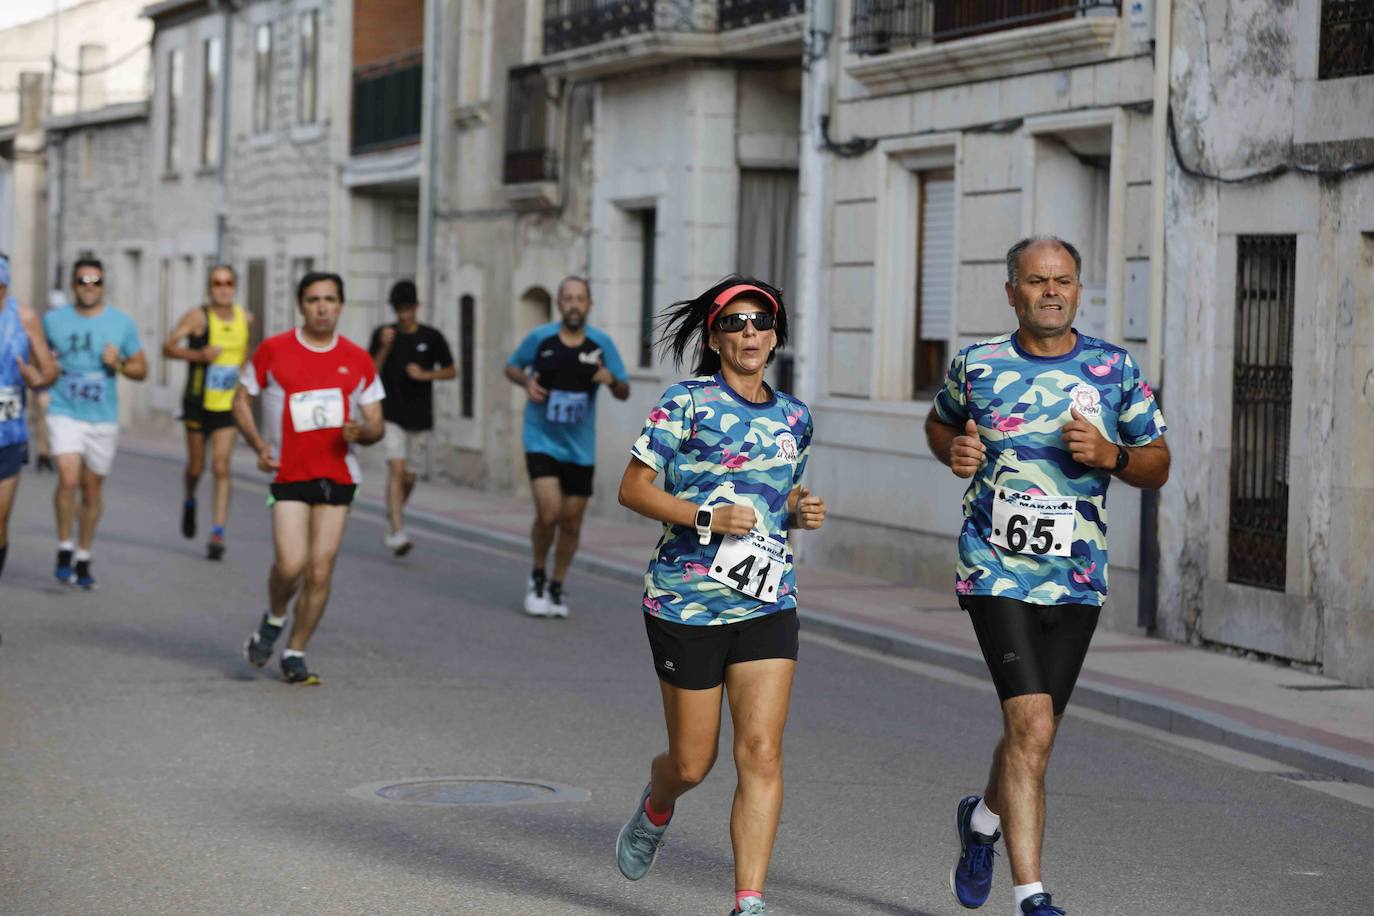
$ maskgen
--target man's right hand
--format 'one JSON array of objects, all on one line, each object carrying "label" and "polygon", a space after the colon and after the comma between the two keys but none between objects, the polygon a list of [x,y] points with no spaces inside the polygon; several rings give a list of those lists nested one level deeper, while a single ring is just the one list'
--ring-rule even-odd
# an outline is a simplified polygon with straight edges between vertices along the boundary
[{"label": "man's right hand", "polygon": [[756,510],[750,505],[720,504],[711,507],[712,514],[711,531],[719,534],[739,536],[747,535],[755,526],[757,519]]},{"label": "man's right hand", "polygon": [[531,402],[541,404],[546,402],[548,395],[548,390],[540,385],[538,381],[539,376],[538,373],[533,373],[527,379],[525,385],[525,389]]},{"label": "man's right hand", "polygon": [[273,472],[279,469],[280,465],[276,457],[272,448],[269,444],[264,444],[258,453],[258,466],[260,471],[267,472]]},{"label": "man's right hand", "polygon": [[986,449],[980,438],[975,421],[971,418],[966,421],[964,434],[953,438],[950,450],[950,467],[955,475],[962,478],[972,477],[982,465],[986,455]]},{"label": "man's right hand", "polygon": [[381,329],[379,337],[379,345],[385,349],[389,349],[394,343],[396,332],[395,328],[391,326],[386,326]]}]

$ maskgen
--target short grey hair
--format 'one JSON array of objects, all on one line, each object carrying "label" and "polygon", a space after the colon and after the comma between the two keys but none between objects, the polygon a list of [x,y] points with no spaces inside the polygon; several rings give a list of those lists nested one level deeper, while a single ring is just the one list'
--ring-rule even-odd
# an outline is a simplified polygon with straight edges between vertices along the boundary
[{"label": "short grey hair", "polygon": [[1006,256],[1007,282],[1014,287],[1019,281],[1019,258],[1025,250],[1035,244],[1044,242],[1057,244],[1070,254],[1075,264],[1075,281],[1081,281],[1082,258],[1077,248],[1072,244],[1054,235],[1035,235],[1020,239],[1008,249]]},{"label": "short grey hair", "polygon": [[585,276],[573,274],[565,277],[559,282],[556,292],[555,301],[561,300],[562,294],[566,285],[571,282],[579,283],[583,285],[587,294],[588,300],[591,301],[592,297],[590,282]]}]

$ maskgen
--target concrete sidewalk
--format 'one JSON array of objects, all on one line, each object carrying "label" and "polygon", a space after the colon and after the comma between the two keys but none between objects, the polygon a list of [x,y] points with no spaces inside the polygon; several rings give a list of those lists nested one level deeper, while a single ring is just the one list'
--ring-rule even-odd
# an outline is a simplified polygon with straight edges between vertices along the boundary
[{"label": "concrete sidewalk", "polygon": [[[1156,639],[1099,630],[1075,692],[1073,703],[1187,737],[1209,741],[1293,766],[1293,779],[1335,778],[1374,787],[1374,690],[1351,689],[1332,679]],[[986,669],[967,616],[956,607],[955,595],[803,564],[797,574],[806,629],[873,649],[985,678]],[[532,506],[522,499],[421,480],[407,510],[407,526],[522,550],[527,549]],[[584,522],[577,564],[631,582],[641,582],[660,527],[655,522],[589,518]],[[120,447],[126,452],[181,462],[181,442],[125,436]],[[384,474],[368,473],[356,506],[365,511],[384,512]],[[253,454],[243,446],[234,456],[234,475],[264,485]]]}]

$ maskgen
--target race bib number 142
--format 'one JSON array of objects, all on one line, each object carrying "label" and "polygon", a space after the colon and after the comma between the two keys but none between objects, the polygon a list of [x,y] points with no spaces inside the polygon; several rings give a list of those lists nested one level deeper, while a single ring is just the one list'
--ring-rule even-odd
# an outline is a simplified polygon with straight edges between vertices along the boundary
[{"label": "race bib number 142", "polygon": [[1076,509],[1076,498],[1044,494],[1033,495],[999,487],[995,492],[992,509],[992,544],[1017,553],[1067,557],[1071,555]]}]

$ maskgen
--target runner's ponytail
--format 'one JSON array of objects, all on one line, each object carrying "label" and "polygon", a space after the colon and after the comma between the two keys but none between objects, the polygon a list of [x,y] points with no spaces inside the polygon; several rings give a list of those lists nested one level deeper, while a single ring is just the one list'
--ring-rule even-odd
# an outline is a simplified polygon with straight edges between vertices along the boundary
[{"label": "runner's ponytail", "polygon": [[[731,273],[695,298],[674,302],[659,320],[659,335],[657,344],[663,357],[671,356],[674,366],[680,369],[689,352],[695,352],[697,358],[692,373],[698,376],[714,375],[720,368],[720,357],[709,346],[709,328],[707,324],[718,296],[726,290],[739,285],[755,286],[773,298],[777,305],[774,327],[778,349],[784,348],[787,340],[787,320],[786,309],[781,290],[760,280]],[[769,354],[770,365],[774,354]]]}]

